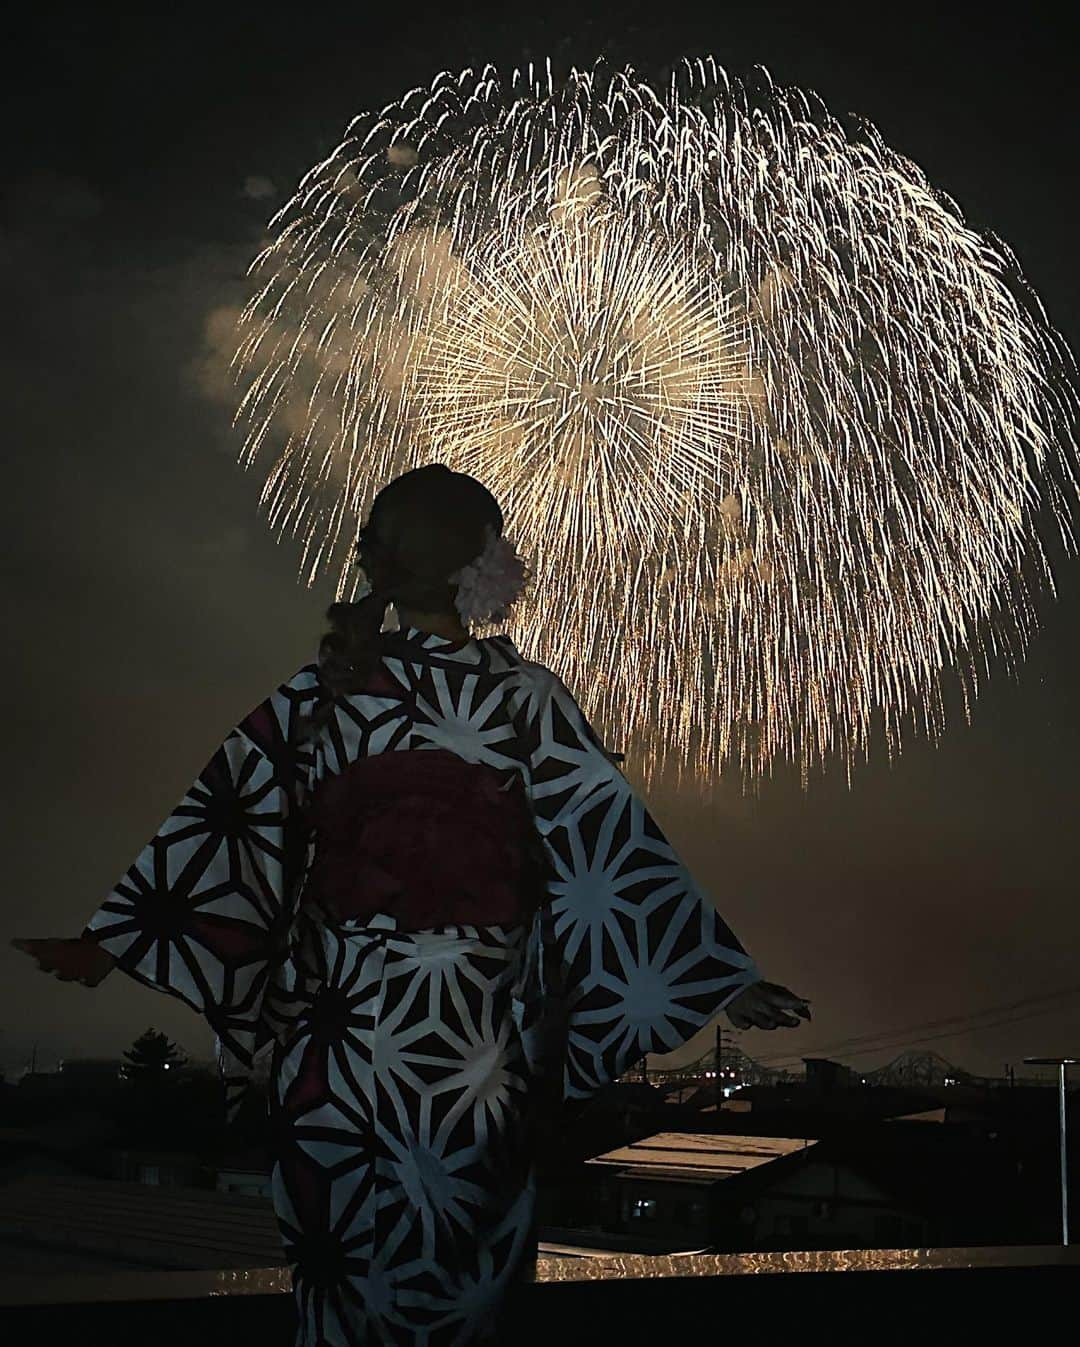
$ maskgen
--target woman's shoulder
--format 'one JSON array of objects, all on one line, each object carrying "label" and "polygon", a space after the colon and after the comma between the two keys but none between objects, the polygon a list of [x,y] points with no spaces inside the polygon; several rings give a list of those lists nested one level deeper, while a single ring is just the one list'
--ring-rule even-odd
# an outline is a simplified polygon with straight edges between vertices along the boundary
[{"label": "woman's shoulder", "polygon": [[479,643],[486,649],[493,665],[503,664],[506,668],[519,672],[526,679],[540,686],[548,686],[561,685],[561,681],[555,672],[542,663],[530,659],[523,655],[512,638],[501,633],[481,638]]},{"label": "woman's shoulder", "polygon": [[511,638],[502,634],[483,639],[492,671],[503,676],[508,693],[517,706],[531,718],[542,713],[553,700],[572,715],[577,708],[576,699],[558,674],[546,665],[523,655]]},{"label": "woman's shoulder", "polygon": [[591,723],[577,698],[559,674],[545,664],[525,658],[507,636],[487,638],[506,653],[506,659],[513,661],[513,671],[517,676],[512,685],[518,714],[524,714],[529,722],[544,717],[550,711],[568,741],[579,745],[585,743],[596,749],[608,763],[620,770],[626,754],[607,747],[598,731]]},{"label": "woman's shoulder", "polygon": [[319,665],[316,659],[302,666],[279,685],[270,697],[279,697],[291,700],[298,698],[306,700],[314,699],[319,693],[320,687]]}]

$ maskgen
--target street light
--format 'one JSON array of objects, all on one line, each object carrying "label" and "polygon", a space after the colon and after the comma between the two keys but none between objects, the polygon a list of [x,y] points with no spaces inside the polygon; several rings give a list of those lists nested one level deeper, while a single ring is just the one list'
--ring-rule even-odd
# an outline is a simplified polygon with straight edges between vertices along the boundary
[{"label": "street light", "polygon": [[1062,1227],[1063,1245],[1069,1245],[1068,1218],[1067,1138],[1066,1123],[1066,1066],[1080,1064],[1080,1058],[1024,1058],[1025,1064],[1057,1066],[1059,1071],[1059,1109]]}]

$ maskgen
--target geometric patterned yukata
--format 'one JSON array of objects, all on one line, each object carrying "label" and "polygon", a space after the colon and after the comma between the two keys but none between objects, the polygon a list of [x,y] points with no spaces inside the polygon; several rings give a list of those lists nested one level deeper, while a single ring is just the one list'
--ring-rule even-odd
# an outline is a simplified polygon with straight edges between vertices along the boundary
[{"label": "geometric patterned yukata", "polygon": [[[273,1200],[293,1280],[302,1347],[460,1347],[493,1339],[507,1288],[535,1259],[535,1188],[530,1128],[540,1089],[566,1102],[587,1100],[648,1052],[664,1053],[683,1044],[761,974],[682,864],[557,675],[524,659],[506,636],[453,641],[409,627],[390,640],[365,691],[332,699],[312,662],[280,686],[233,730],[84,930],[143,984],[178,997],[204,1016],[216,1033],[229,1117],[234,1119],[256,1066],[268,1059],[274,1139]],[[320,900],[319,802],[352,774],[379,773],[378,755],[428,752],[486,769],[526,799],[544,869],[542,896],[499,921],[462,919],[463,907],[418,900],[347,912]],[[317,738],[301,742],[302,718],[330,702],[333,712]],[[415,764],[384,757],[386,770]]]}]

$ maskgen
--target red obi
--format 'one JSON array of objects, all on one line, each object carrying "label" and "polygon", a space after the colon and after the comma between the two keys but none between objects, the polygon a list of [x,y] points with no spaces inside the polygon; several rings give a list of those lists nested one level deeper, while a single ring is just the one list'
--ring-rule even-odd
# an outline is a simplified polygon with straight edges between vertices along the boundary
[{"label": "red obi", "polygon": [[316,830],[316,852],[305,890],[305,901],[317,901],[332,919],[361,918],[381,911],[396,916],[402,930],[418,930],[449,924],[504,925],[527,922],[546,895],[547,872],[541,844],[519,774],[467,762],[445,749],[394,750],[360,758],[340,774],[325,778],[317,787],[308,815]]}]

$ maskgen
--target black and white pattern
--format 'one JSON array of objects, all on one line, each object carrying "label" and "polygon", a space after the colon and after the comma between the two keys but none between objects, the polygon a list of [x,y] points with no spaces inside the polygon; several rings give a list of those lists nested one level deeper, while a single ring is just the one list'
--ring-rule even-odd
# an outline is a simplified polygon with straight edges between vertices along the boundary
[{"label": "black and white pattern", "polygon": [[424,932],[398,932],[392,917],[380,915],[361,927],[348,922],[334,928],[313,920],[306,932],[300,1013],[276,1050],[271,1079],[271,1111],[275,1135],[274,1202],[293,1274],[302,1343],[465,1344],[494,1333],[506,1288],[534,1257],[535,1179],[531,1161],[528,1069],[510,1004],[523,929],[452,926]]},{"label": "black and white pattern", "polygon": [[[271,1098],[276,1130],[275,1205],[294,1272],[303,1344],[404,1343],[440,1347],[479,1341],[492,1326],[505,1285],[528,1257],[534,1193],[528,1141],[530,1088],[543,1077],[566,1100],[587,1100],[647,1052],[668,1052],[684,1043],[760,973],[689,874],[556,675],[525,660],[505,636],[457,643],[409,629],[398,652],[383,659],[392,692],[340,698],[319,740],[298,746],[300,719],[326,698],[315,665],[305,666],[237,726],[86,927],[133,977],[201,1011],[217,1034],[231,1117],[257,1064],[271,1054]],[[305,810],[321,780],[366,755],[435,748],[521,775],[553,870],[548,902],[527,927],[446,926],[423,932],[400,931],[392,913],[332,926],[301,898],[315,848]]]}]

